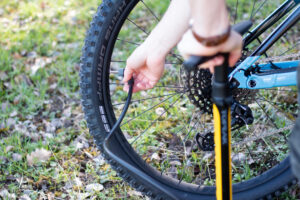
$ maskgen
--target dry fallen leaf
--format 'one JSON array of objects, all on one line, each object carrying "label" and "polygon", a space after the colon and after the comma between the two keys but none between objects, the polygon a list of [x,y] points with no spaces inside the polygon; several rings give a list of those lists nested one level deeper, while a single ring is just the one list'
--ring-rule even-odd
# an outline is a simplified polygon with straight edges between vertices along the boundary
[{"label": "dry fallen leaf", "polygon": [[51,152],[42,148],[43,149],[37,149],[33,152],[31,154],[27,155],[27,159],[28,165],[32,166],[33,165],[38,162],[42,162],[46,161],[50,158],[51,154]]},{"label": "dry fallen leaf", "polygon": [[8,190],[4,189],[0,191],[0,197],[2,197],[4,199],[12,199],[10,200],[16,199],[16,195],[8,192]]},{"label": "dry fallen leaf", "polygon": [[93,183],[86,186],[86,191],[90,193],[98,192],[104,189],[103,185],[98,183]]},{"label": "dry fallen leaf", "polygon": [[152,153],[151,160],[160,160],[160,155],[159,157],[158,153],[154,153],[153,155]]},{"label": "dry fallen leaf", "polygon": [[12,154],[12,159],[17,162],[17,161],[21,161],[22,159],[22,155],[15,153]]},{"label": "dry fallen leaf", "polygon": [[46,65],[51,64],[54,60],[56,58],[46,57],[38,57],[36,58],[35,58],[34,62],[31,66],[30,64],[31,75],[35,75],[35,74],[40,68],[44,68]]}]

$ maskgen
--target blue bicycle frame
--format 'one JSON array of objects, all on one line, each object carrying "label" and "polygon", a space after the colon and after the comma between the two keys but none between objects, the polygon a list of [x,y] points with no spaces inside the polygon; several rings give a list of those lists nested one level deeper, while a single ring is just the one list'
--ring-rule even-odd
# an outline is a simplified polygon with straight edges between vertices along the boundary
[{"label": "blue bicycle frame", "polygon": [[233,70],[229,75],[229,80],[235,79],[238,84],[238,88],[256,89],[277,87],[286,86],[296,85],[297,82],[296,77],[296,69],[300,62],[300,60],[281,62],[268,63],[264,64],[257,65],[255,63],[281,36],[294,25],[299,21],[300,17],[300,0],[287,0],[283,4],[261,23],[248,34],[244,39],[244,45],[245,47],[254,40],[277,21],[285,15],[290,11],[295,8],[295,10],[279,25],[275,29],[268,38],[264,40],[256,50]]}]

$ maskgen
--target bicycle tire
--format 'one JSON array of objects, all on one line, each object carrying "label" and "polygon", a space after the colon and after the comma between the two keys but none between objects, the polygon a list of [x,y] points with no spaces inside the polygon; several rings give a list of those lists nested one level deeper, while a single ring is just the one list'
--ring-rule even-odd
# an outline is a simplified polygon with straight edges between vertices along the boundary
[{"label": "bicycle tire", "polygon": [[[105,158],[124,180],[128,182],[133,187],[154,199],[172,199],[165,194],[146,184],[132,173],[124,169],[108,157],[103,150],[103,142],[110,129],[116,120],[112,105],[110,98],[109,83],[109,70],[112,52],[118,34],[124,22],[131,11],[139,1],[135,0],[130,1],[124,0],[116,1],[108,0],[104,0],[98,9],[92,21],[86,37],[85,43],[81,60],[80,81],[80,87],[82,98],[82,106],[90,133],[94,137],[95,142]],[[281,194],[281,192],[286,190],[291,185],[296,183],[291,171],[289,163],[289,158],[285,158],[282,162],[258,176],[233,185],[234,199],[261,199],[265,198],[270,199]],[[136,153],[120,130],[119,130],[115,137],[112,138],[117,150],[127,157],[127,161],[132,163],[136,168],[140,169],[170,188],[175,196],[177,196],[181,199],[215,199],[215,187],[211,186],[206,186],[201,189],[197,186],[189,184],[181,183],[165,176],[163,176],[151,167],[145,164],[144,160]]]}]

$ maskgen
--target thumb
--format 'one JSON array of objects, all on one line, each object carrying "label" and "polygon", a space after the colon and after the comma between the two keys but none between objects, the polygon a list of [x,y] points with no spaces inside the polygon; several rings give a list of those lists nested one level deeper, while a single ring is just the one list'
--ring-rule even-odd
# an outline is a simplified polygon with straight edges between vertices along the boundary
[{"label": "thumb", "polygon": [[133,69],[127,66],[126,67],[124,71],[123,83],[124,82],[125,83],[129,81],[133,75],[134,71]]},{"label": "thumb", "polygon": [[145,65],[146,60],[145,55],[145,53],[141,47],[140,45],[130,56],[127,60],[127,64],[125,69],[124,74],[123,82],[125,82],[129,81],[135,71],[140,68],[144,65]]}]

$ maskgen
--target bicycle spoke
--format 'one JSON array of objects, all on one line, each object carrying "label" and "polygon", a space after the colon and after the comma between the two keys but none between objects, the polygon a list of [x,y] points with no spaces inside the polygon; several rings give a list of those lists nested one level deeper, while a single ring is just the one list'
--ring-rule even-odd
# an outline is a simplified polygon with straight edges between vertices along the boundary
[{"label": "bicycle spoke", "polygon": [[256,11],[254,12],[253,13],[252,17],[253,17],[257,14],[267,1],[268,0],[264,0],[260,5]]},{"label": "bicycle spoke", "polygon": [[255,100],[255,101],[262,110],[268,119],[269,119],[276,129],[280,129],[278,127],[273,120],[267,113],[265,109],[259,104],[257,100]]},{"label": "bicycle spoke", "polygon": [[285,92],[292,92],[294,91],[290,90],[285,89],[287,90],[281,89],[277,89],[269,88],[265,88],[267,89],[263,89],[267,91],[272,91]]},{"label": "bicycle spoke", "polygon": [[125,63],[127,61],[121,60],[111,60],[112,63],[118,62],[119,63]]},{"label": "bicycle spoke", "polygon": [[191,127],[190,129],[185,137],[184,136],[183,143],[185,143],[190,134],[194,129],[198,127],[199,121],[198,121],[193,125],[192,129]]},{"label": "bicycle spoke", "polygon": [[[151,110],[157,106],[161,104],[174,96],[178,94],[179,94],[181,93],[177,93],[165,99],[157,104],[156,104],[148,109],[144,111],[138,115],[133,118],[131,118],[131,119],[127,121],[122,123],[120,127],[121,127],[126,124],[142,115]],[[182,93],[181,96],[183,95]]]},{"label": "bicycle spoke", "polygon": [[158,85],[154,87],[157,88],[172,88],[179,89],[183,89],[186,87],[174,85]]},{"label": "bicycle spoke", "polygon": [[181,182],[182,182],[183,178],[184,175],[187,167],[190,167],[190,160],[188,159],[186,164],[185,165],[180,179],[178,183],[179,186]]},{"label": "bicycle spoke", "polygon": [[250,17],[249,20],[252,20],[253,18],[253,14],[255,7],[255,3],[256,5],[257,0],[255,0],[253,3],[253,4]]},{"label": "bicycle spoke", "polygon": [[182,63],[178,62],[166,62],[165,64],[179,65],[182,65]]},{"label": "bicycle spoke", "polygon": [[181,55],[177,54],[176,54],[171,51],[170,53],[169,51],[169,54],[175,57],[179,62],[181,65],[184,61],[182,59]]},{"label": "bicycle spoke", "polygon": [[250,149],[248,144],[246,144],[246,148],[252,160],[254,160],[254,157],[252,151]]},{"label": "bicycle spoke", "polygon": [[121,82],[121,81],[119,82],[110,82],[110,85],[120,85],[120,86],[125,84]]},{"label": "bicycle spoke", "polygon": [[[150,159],[148,158],[152,157],[153,154],[159,152],[157,151],[162,150],[162,146],[161,148],[160,146],[156,148],[155,151],[154,151],[149,155],[145,158],[147,159],[143,159],[145,160]],[[185,127],[186,129],[186,124],[184,124],[182,128],[179,128],[181,129],[174,134],[175,135],[177,136],[179,132],[181,132]],[[193,115],[192,116],[188,123],[189,125],[191,123]]]},{"label": "bicycle spoke", "polygon": [[289,119],[292,123],[295,119],[296,118],[290,119],[291,116],[288,116],[287,113],[286,113],[276,105],[275,104],[274,102],[271,102],[264,97],[259,94],[258,95],[263,99],[258,99],[264,101],[268,103],[272,106],[279,112],[285,115],[287,119]]},{"label": "bicycle spoke", "polygon": [[173,102],[168,108],[169,109],[165,110],[162,114],[161,112],[160,116],[155,119],[148,127],[148,128],[147,128],[140,134],[135,138],[133,142],[130,143],[131,145],[135,143],[137,140],[138,139],[143,135],[145,134],[148,129],[163,115],[167,112],[167,110],[169,110],[177,101],[178,103],[178,101],[183,95],[184,94],[180,95],[180,97]]},{"label": "bicycle spoke", "polygon": [[[130,103],[138,102],[142,101],[151,100],[162,97],[171,96],[169,95],[179,94],[177,93],[173,93],[169,94],[158,96],[151,97],[142,99],[134,100],[133,99]],[[114,104],[112,105],[115,106],[126,104],[125,103],[125,102],[120,103]]]},{"label": "bicycle spoke", "polygon": [[[111,60],[112,63],[116,63],[114,62],[120,63],[124,63],[127,61],[123,60]],[[165,64],[169,64],[178,65],[182,65],[182,63],[172,62],[165,62]]]},{"label": "bicycle spoke", "polygon": [[[156,88],[161,89],[165,88],[168,89],[185,89],[185,87],[176,85],[157,85],[153,88],[152,89],[152,90]],[[120,80],[120,82],[110,82],[110,84],[115,85],[124,85],[124,82],[123,84]],[[119,72],[115,71],[117,72],[113,72],[117,74]]]},{"label": "bicycle spoke", "polygon": [[233,24],[235,24],[237,17],[238,13],[237,12],[238,10],[239,0],[236,1],[235,12],[234,20]]},{"label": "bicycle spoke", "polygon": [[154,14],[154,13],[146,4],[143,0],[140,0],[140,3],[141,1],[144,5],[155,18],[157,22],[161,20]]},{"label": "bicycle spoke", "polygon": [[142,44],[140,44],[135,42],[133,42],[126,40],[117,38],[117,40],[123,42],[131,44],[138,46]]},{"label": "bicycle spoke", "polygon": [[185,124],[185,131],[186,129],[188,133],[189,131],[188,130],[190,129],[191,123],[194,119],[196,114],[196,116],[198,115],[194,112],[196,111],[194,111],[188,124],[188,126],[187,128]]},{"label": "bicycle spoke", "polygon": [[284,55],[288,52],[289,52],[297,47],[300,43],[300,41],[297,41],[296,44],[295,44],[290,48],[283,52],[281,52],[279,56],[283,56]]},{"label": "bicycle spoke", "polygon": [[271,149],[270,148],[269,145],[265,139],[265,137],[261,138],[260,135],[257,134],[258,129],[256,132],[254,129],[253,133],[256,139],[257,140],[253,140],[255,141],[260,139],[266,144],[267,148]]},{"label": "bicycle spoke", "polygon": [[148,36],[150,34],[148,32],[143,29],[143,28],[138,25],[133,21],[131,19],[127,18],[127,20],[131,22],[133,24],[139,29],[143,32]]}]

